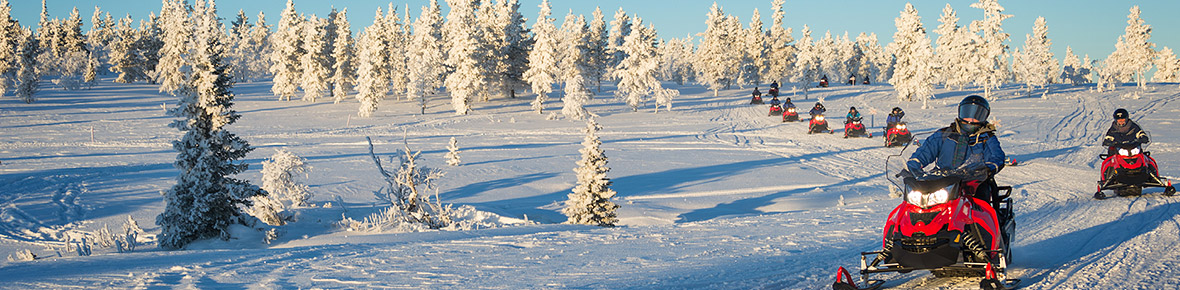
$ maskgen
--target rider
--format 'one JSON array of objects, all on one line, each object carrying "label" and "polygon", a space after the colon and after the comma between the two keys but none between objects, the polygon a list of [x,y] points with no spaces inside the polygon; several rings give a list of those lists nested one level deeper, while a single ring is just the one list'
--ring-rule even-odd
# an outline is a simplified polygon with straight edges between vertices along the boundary
[{"label": "rider", "polygon": [[762,94],[759,89],[758,87],[755,87],[754,91],[752,92],[752,96],[755,98],[760,98]]},{"label": "rider", "polygon": [[[911,156],[907,164],[908,170],[916,176],[921,176],[924,167],[933,162],[938,170],[954,170],[966,164],[982,163],[987,170],[988,176],[977,188],[973,196],[991,202],[994,198],[996,186],[993,176],[1004,167],[1005,155],[995,134],[996,127],[986,121],[991,109],[986,99],[976,95],[972,95],[963,99],[958,106],[958,116],[952,124],[935,132],[926,139]],[[963,168],[969,170],[974,170],[980,168]]]},{"label": "rider", "polygon": [[1114,121],[1104,137],[1102,145],[1109,148],[1108,155],[1115,155],[1117,150],[1114,146],[1127,142],[1131,142],[1141,144],[1145,144],[1150,142],[1146,132],[1143,131],[1137,123],[1129,119],[1129,112],[1123,108],[1119,108],[1113,113]]},{"label": "rider", "polygon": [[809,112],[809,113],[814,119],[814,116],[824,114],[826,111],[826,109],[821,103],[817,102],[814,106]]},{"label": "rider", "polygon": [[855,119],[859,119],[861,118],[861,114],[859,113],[855,107],[850,107],[848,114],[847,112],[845,123],[849,123]]},{"label": "rider", "polygon": [[888,130],[895,126],[901,121],[905,114],[903,110],[898,107],[894,107],[891,112],[888,116],[886,120],[887,127],[886,130]]},{"label": "rider", "polygon": [[790,108],[794,108],[796,107],[793,103],[791,99],[792,98],[787,97],[784,101],[783,106],[784,109]]},{"label": "rider", "polygon": [[772,101],[771,99],[770,103],[772,107],[776,107],[780,106],[781,102],[778,98],[777,96],[772,96]]}]

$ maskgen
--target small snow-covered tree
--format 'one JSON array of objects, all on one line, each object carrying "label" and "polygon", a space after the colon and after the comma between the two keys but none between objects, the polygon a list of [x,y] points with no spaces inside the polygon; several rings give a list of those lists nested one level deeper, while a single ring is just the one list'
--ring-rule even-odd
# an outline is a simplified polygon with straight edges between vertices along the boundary
[{"label": "small snow-covered tree", "polygon": [[613,227],[618,220],[615,211],[619,206],[610,200],[617,194],[609,188],[612,183],[606,175],[610,170],[607,166],[607,157],[600,147],[602,143],[597,135],[602,128],[595,120],[591,118],[583,131],[585,135],[580,152],[582,156],[574,170],[577,176],[577,185],[569,195],[569,199],[565,203],[565,207],[562,211],[568,218],[567,223],[594,225],[605,227]]},{"label": "small snow-covered tree", "polygon": [[224,29],[217,19],[215,3],[198,0],[193,13],[195,27],[193,54],[186,58],[192,62],[193,73],[190,81],[177,91],[180,98],[178,105],[169,110],[177,118],[170,126],[186,133],[182,139],[173,142],[173,146],[179,153],[174,164],[180,171],[176,184],[165,193],[166,210],[157,217],[156,223],[161,226],[159,246],[168,249],[179,249],[196,240],[216,237],[229,239],[229,224],[241,222],[242,214],[238,206],[250,206],[250,199],[267,193],[247,181],[229,177],[247,169],[247,164],[237,162],[253,149],[246,141],[227,131],[226,127],[234,123],[240,116],[233,108],[232,77],[229,73],[229,64],[224,60],[225,48],[220,35]]},{"label": "small snow-covered tree", "polygon": [[35,95],[38,91],[41,78],[40,74],[37,70],[38,66],[37,59],[38,53],[40,49],[36,38],[34,37],[33,32],[27,29],[22,29],[20,34],[16,36],[21,40],[18,52],[17,51],[19,65],[16,75],[16,84],[15,95],[23,101],[27,103],[32,103],[35,99]]},{"label": "small snow-covered tree", "polygon": [[182,0],[165,0],[160,15],[160,28],[163,33],[161,38],[162,46],[159,52],[159,60],[153,72],[154,80],[160,84],[159,91],[177,95],[186,82],[191,71],[187,58],[193,41],[193,21],[189,18],[187,2]]},{"label": "small snow-covered tree", "polygon": [[270,60],[271,64],[270,71],[273,75],[272,93],[281,100],[289,100],[294,96],[303,75],[302,69],[301,58],[306,52],[302,43],[303,35],[303,18],[297,14],[292,0],[288,0],[285,9],[281,12],[280,20],[274,33],[270,36],[271,46]]},{"label": "small snow-covered tree", "polygon": [[596,87],[596,91],[601,92],[601,87],[602,79],[605,77],[610,66],[609,35],[603,13],[600,7],[596,7],[595,11],[592,13],[593,18],[589,24],[589,29],[587,39],[587,58],[589,78],[595,82]]},{"label": "small snow-covered tree", "polygon": [[984,16],[982,20],[972,21],[970,28],[975,33],[981,33],[978,45],[972,59],[979,69],[974,77],[976,84],[984,88],[984,98],[991,98],[991,91],[1006,83],[1010,78],[1010,74],[1008,62],[1008,44],[1009,34],[1002,31],[1002,21],[1013,16],[1001,13],[1005,10],[999,5],[998,0],[979,0],[979,2],[971,4],[970,7],[984,10]]},{"label": "small snow-covered tree", "polygon": [[455,137],[451,137],[447,146],[448,152],[445,157],[449,166],[458,166],[461,164],[460,153],[460,149],[458,145],[457,139]]},{"label": "small snow-covered tree", "polygon": [[311,170],[311,166],[307,164],[307,160],[287,150],[280,149],[267,160],[262,162],[262,189],[268,192],[270,197],[284,202],[284,206],[305,206],[312,195],[307,185],[296,180],[297,176],[301,174],[305,176]]},{"label": "small snow-covered tree", "polygon": [[327,20],[312,16],[309,20],[305,21],[302,29],[303,33],[303,52],[299,61],[302,66],[301,86],[304,92],[303,101],[315,102],[318,98],[323,96],[330,91],[329,82],[331,77],[329,53],[327,41],[324,37]]},{"label": "small snow-covered tree", "polygon": [[[619,49],[625,41],[625,37],[631,34],[632,30],[631,17],[621,7],[613,14],[613,19],[610,23],[610,29],[608,33],[607,53],[609,54],[608,61],[608,69],[615,67],[625,58],[625,54]],[[608,75],[611,74],[608,70]]]},{"label": "small snow-covered tree", "polygon": [[1155,63],[1157,70],[1154,75],[1152,81],[1159,82],[1175,82],[1180,81],[1180,61],[1175,54],[1172,49],[1168,47],[1165,47],[1156,54]]},{"label": "small snow-covered tree", "polygon": [[1152,28],[1139,17],[1141,12],[1138,6],[1133,6],[1129,13],[1125,34],[1121,36],[1116,44],[1116,50],[1104,61],[1107,71],[1114,80],[1121,82],[1129,81],[1133,78],[1142,90],[1147,80],[1146,74],[1151,68],[1153,58],[1155,54],[1155,44],[1150,41]]},{"label": "small snow-covered tree", "polygon": [[585,105],[589,102],[592,93],[588,87],[588,82],[582,74],[574,74],[565,81],[564,95],[562,99],[563,105],[562,114],[569,118],[579,120],[585,118],[591,114],[585,109]]},{"label": "small snow-covered tree", "polygon": [[333,60],[332,67],[333,74],[331,78],[332,95],[335,104],[343,101],[347,94],[352,91],[356,80],[355,57],[355,49],[351,31],[351,26],[347,19],[347,7],[335,15],[333,22],[335,30],[335,38],[331,40],[333,44],[332,59]]},{"label": "small snow-covered tree", "polygon": [[807,25],[804,25],[801,31],[802,35],[795,46],[796,50],[796,60],[794,65],[792,81],[798,83],[802,90],[806,99],[813,82],[817,81],[820,77],[821,71],[820,59],[818,50],[812,41],[811,30]]},{"label": "small snow-covered tree", "polygon": [[793,28],[784,28],[784,20],[785,12],[783,8],[786,0],[773,0],[771,5],[773,10],[772,19],[772,25],[769,30],[770,41],[768,43],[768,66],[766,79],[779,82],[784,82],[788,80],[795,61],[796,50],[794,45]]},{"label": "small snow-covered tree", "polygon": [[413,31],[409,46],[408,79],[407,94],[411,100],[417,100],[421,114],[425,114],[428,96],[437,93],[442,84],[442,75],[445,69],[443,63],[445,59],[444,55],[441,30],[443,23],[440,7],[436,0],[432,0],[428,6],[424,7],[422,13],[413,23]]},{"label": "small snow-covered tree", "polygon": [[390,203],[392,210],[397,212],[404,222],[408,222],[425,224],[434,229],[445,227],[452,222],[440,203],[429,203],[429,191],[436,190],[436,181],[444,176],[443,172],[418,164],[420,152],[411,151],[407,141],[403,150],[399,156],[400,161],[393,172],[387,171],[382,165],[380,160],[373,151],[372,141],[368,137],[371,156],[387,184],[385,188],[376,192],[377,198]]},{"label": "small snow-covered tree", "polygon": [[480,93],[480,89],[487,86],[480,60],[478,58],[483,52],[479,50],[483,47],[476,17],[475,8],[471,2],[466,0],[448,0],[447,2],[451,9],[447,16],[447,25],[451,28],[448,33],[450,47],[447,54],[446,65],[455,70],[445,78],[445,86],[451,95],[453,107],[457,115],[465,115],[471,112],[470,103],[474,95]]},{"label": "small snow-covered tree", "polygon": [[1089,82],[1089,76],[1091,72],[1088,66],[1083,65],[1082,61],[1073,53],[1072,48],[1067,46],[1066,55],[1063,62],[1062,72],[1060,76],[1062,82],[1068,82],[1074,85],[1076,85]]},{"label": "small snow-covered tree", "polygon": [[1054,72],[1058,64],[1051,51],[1051,41],[1048,37],[1048,28],[1044,17],[1038,17],[1035,22],[1032,34],[1026,35],[1026,42],[1023,50],[1019,57],[1019,61],[1013,65],[1013,69],[1017,76],[1017,79],[1026,83],[1030,90],[1034,88],[1040,88],[1048,85],[1053,80]]},{"label": "small snow-covered tree", "polygon": [[389,89],[388,75],[384,52],[386,47],[381,32],[383,25],[382,10],[378,8],[375,15],[374,24],[365,28],[357,45],[359,49],[358,53],[356,97],[360,103],[357,116],[364,117],[370,117],[376,111],[378,104],[385,96]]},{"label": "small snow-covered tree", "polygon": [[556,69],[559,59],[558,50],[557,32],[553,23],[554,19],[549,17],[551,12],[549,0],[543,0],[537,20],[533,26],[532,31],[534,35],[535,44],[529,55],[529,68],[524,74],[524,78],[530,85],[533,92],[538,95],[532,103],[532,109],[543,114],[544,103],[548,100],[548,94],[553,90],[552,86],[558,73]]},{"label": "small snow-covered tree", "polygon": [[893,35],[894,42],[890,43],[889,48],[897,58],[894,73],[889,82],[894,86],[899,100],[904,101],[923,101],[923,108],[928,107],[927,100],[933,96],[933,87],[934,77],[930,62],[933,58],[933,51],[917,10],[911,4],[907,3],[906,7],[895,20],[897,32]]}]

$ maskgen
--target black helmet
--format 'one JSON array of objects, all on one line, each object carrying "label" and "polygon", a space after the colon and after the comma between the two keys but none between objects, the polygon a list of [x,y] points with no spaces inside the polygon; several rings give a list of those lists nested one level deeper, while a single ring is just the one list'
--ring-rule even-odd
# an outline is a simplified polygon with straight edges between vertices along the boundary
[{"label": "black helmet", "polygon": [[1120,108],[1116,110],[1115,111],[1113,115],[1114,119],[1118,120],[1119,119],[1126,119],[1129,117],[1129,113],[1126,109]]},{"label": "black helmet", "polygon": [[902,111],[901,110],[901,108],[899,107],[895,107],[891,110],[894,112]]},{"label": "black helmet", "polygon": [[850,107],[850,111],[855,111],[856,109],[854,106],[852,107]]},{"label": "black helmet", "polygon": [[962,119],[970,118],[978,120],[985,123],[990,113],[990,107],[986,99],[977,95],[972,95],[965,98],[959,103],[958,108],[959,113],[957,118]]}]

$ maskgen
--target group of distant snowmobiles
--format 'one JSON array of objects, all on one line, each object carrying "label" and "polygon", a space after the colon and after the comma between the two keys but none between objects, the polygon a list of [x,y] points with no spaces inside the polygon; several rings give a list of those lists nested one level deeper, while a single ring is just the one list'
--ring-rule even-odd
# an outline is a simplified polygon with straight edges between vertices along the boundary
[{"label": "group of distant snowmobiles", "polygon": [[[982,277],[978,285],[982,289],[1014,289],[1021,280],[1007,277],[1008,266],[1012,261],[1010,244],[1016,231],[1011,186],[999,186],[993,177],[1005,167],[1018,165],[1006,157],[995,134],[996,127],[986,121],[991,109],[986,99],[973,95],[963,99],[958,105],[958,116],[950,126],[928,133],[925,139],[918,141],[901,120],[905,113],[899,108],[894,108],[887,119],[885,142],[887,147],[902,146],[901,153],[886,157],[886,177],[901,194],[902,202],[889,214],[884,228],[881,250],[861,252],[859,286],[847,269],[839,267],[832,288],[836,290],[880,289],[885,280],[870,279],[870,275],[894,272],[906,273],[917,270],[928,270],[937,277]],[[1114,120],[1102,143],[1109,151],[1099,155],[1103,161],[1095,199],[1106,199],[1105,189],[1119,196],[1139,196],[1145,187],[1161,187],[1165,196],[1175,195],[1175,189],[1169,180],[1160,176],[1156,162],[1144,148],[1150,141],[1149,135],[1130,119],[1128,110],[1119,109],[1114,112]],[[783,122],[798,121],[799,117],[788,97],[783,105],[777,99],[777,84],[772,84],[771,115],[782,114]],[[866,131],[854,106],[846,116],[845,137],[873,136]],[[812,109],[808,133],[831,133],[823,114],[827,110],[818,102]],[[760,94],[756,94],[754,102],[761,103]]]},{"label": "group of distant snowmobiles", "polygon": [[[901,120],[905,113],[900,107],[894,107],[887,118],[884,129],[884,146],[889,147],[901,146],[911,141],[913,136],[908,129],[906,123]],[[790,98],[785,98],[785,102],[778,99],[778,86],[776,82],[771,84],[770,95],[772,96],[768,116],[781,116],[782,122],[794,122],[803,121],[800,117],[796,106]],[[851,106],[844,122],[844,138],[857,137],[873,137],[872,133],[868,131],[862,122],[863,118],[858,110]],[[833,134],[835,130],[831,129],[825,116],[826,108],[822,103],[816,102],[814,106],[808,113],[810,117],[808,121],[808,134],[823,133]],[[764,104],[761,93],[756,87],[752,95],[751,104]]]}]

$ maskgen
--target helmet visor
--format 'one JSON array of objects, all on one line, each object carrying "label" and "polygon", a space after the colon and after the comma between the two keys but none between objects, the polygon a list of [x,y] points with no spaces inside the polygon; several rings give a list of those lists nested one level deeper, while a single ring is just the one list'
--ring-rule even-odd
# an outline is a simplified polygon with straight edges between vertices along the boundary
[{"label": "helmet visor", "polygon": [[965,104],[960,106],[959,107],[959,113],[958,117],[961,119],[967,119],[969,118],[977,120],[981,122],[986,121],[990,111],[986,108],[977,104]]}]

